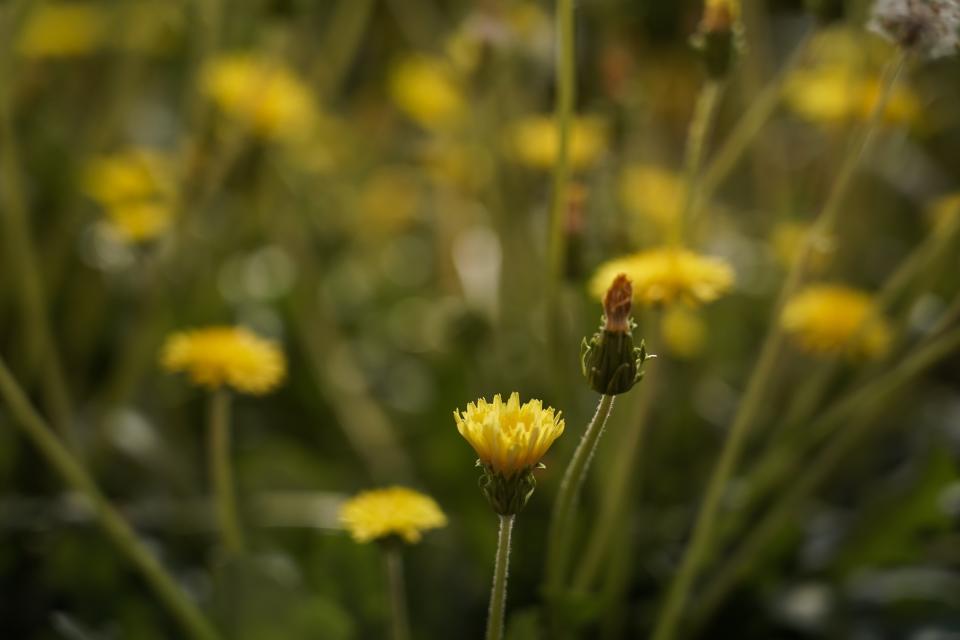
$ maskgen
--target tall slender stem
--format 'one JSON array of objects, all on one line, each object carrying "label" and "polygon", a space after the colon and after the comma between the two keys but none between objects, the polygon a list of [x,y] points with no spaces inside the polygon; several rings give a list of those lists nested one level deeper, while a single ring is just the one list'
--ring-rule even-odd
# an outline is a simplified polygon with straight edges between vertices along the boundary
[{"label": "tall slender stem", "polygon": [[708,80],[699,93],[692,118],[689,125],[685,153],[685,162],[686,196],[683,210],[673,227],[673,242],[678,244],[683,241],[684,237],[693,230],[700,203],[700,185],[701,167],[708,136],[714,122],[720,100],[723,85],[720,81]]},{"label": "tall slender stem", "polygon": [[385,548],[386,569],[389,586],[391,617],[391,640],[408,640],[410,636],[404,579],[402,551],[401,543],[388,543]]},{"label": "tall slender stem", "polygon": [[553,196],[551,207],[549,234],[549,246],[550,288],[553,292],[562,278],[566,251],[565,222],[568,201],[567,190],[570,179],[569,151],[574,107],[576,82],[574,13],[573,0],[557,0],[556,11],[557,50],[556,77],[556,102],[555,111],[558,145],[553,174]]},{"label": "tall slender stem", "polygon": [[762,407],[762,399],[772,379],[776,362],[784,338],[779,318],[783,304],[797,289],[803,281],[811,249],[815,239],[831,231],[858,165],[868,147],[906,58],[901,54],[886,68],[880,97],[869,119],[855,136],[844,159],[836,180],[806,242],[794,261],[781,289],[774,311],[771,327],[764,340],[758,359],[710,480],[688,544],[679,569],[669,588],[663,608],[654,631],[653,640],[671,640],[676,637],[681,616],[690,592],[714,542],[714,531],[723,495],[735,469],[749,432]]},{"label": "tall slender stem", "polygon": [[614,395],[602,395],[595,413],[575,451],[572,459],[563,476],[554,506],[549,527],[545,573],[546,577],[546,593],[549,599],[556,600],[567,576],[567,569],[574,517],[574,511],[583,482],[600,438],[613,407]]},{"label": "tall slender stem", "polygon": [[69,487],[84,496],[103,530],[114,545],[137,569],[165,607],[180,624],[187,636],[196,640],[218,640],[219,634],[197,607],[182,591],[174,578],[169,574],[140,540],[131,527],[103,495],[94,480],[54,433],[32,405],[9,371],[4,361],[0,358],[0,393],[15,422],[39,450],[48,463],[57,471]]},{"label": "tall slender stem", "polygon": [[226,389],[220,388],[211,393],[209,408],[209,469],[218,526],[223,546],[230,554],[240,554],[243,549],[243,536],[237,512],[230,448],[230,395]]},{"label": "tall slender stem", "polygon": [[491,594],[486,635],[486,640],[499,640],[503,639],[505,611],[512,529],[516,515],[499,515],[499,524],[498,541],[493,582]]}]

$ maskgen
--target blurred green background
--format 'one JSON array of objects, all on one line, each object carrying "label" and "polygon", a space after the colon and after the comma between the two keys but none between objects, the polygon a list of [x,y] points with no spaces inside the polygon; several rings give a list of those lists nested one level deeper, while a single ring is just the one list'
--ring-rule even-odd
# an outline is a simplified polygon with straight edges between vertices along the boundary
[{"label": "blurred green background", "polygon": [[[381,556],[376,546],[352,543],[336,521],[339,501],[360,490],[399,482],[437,499],[451,523],[405,551],[411,618],[415,638],[479,637],[483,633],[497,522],[478,490],[474,453],[456,431],[451,413],[471,400],[517,390],[564,411],[567,431],[547,456],[535,496],[517,521],[508,602],[508,638],[537,638],[545,531],[558,480],[597,401],[578,371],[579,340],[595,331],[601,311],[585,284],[600,262],[664,241],[671,186],[628,186],[628,168],[649,165],[679,177],[688,123],[704,73],[688,42],[703,9],[698,1],[582,0],[576,6],[577,113],[593,119],[572,155],[582,201],[570,204],[564,283],[556,306],[548,305],[547,236],[553,142],[528,119],[551,116],[555,97],[553,3],[500,0],[214,0],[151,2],[51,2],[6,0],[2,14],[0,352],[47,419],[68,426],[78,452],[107,494],[191,595],[237,639],[385,638],[387,608]],[[886,119],[843,207],[834,241],[818,264],[818,277],[878,292],[906,258],[919,263],[886,312],[897,337],[887,357],[873,362],[814,358],[785,348],[724,512],[725,537],[692,598],[686,634],[703,638],[837,638],[937,640],[960,637],[960,368],[954,354],[865,400],[840,426],[865,425],[863,434],[761,546],[749,550],[751,566],[712,603],[705,596],[740,544],[797,478],[779,478],[770,494],[749,502],[752,464],[775,446],[802,446],[808,424],[909,357],[956,300],[960,283],[954,206],[932,214],[930,204],[960,188],[960,61],[955,57],[909,68],[902,109]],[[870,98],[858,79],[875,77],[888,48],[862,29],[868,3],[850,3],[847,25],[819,28],[800,2],[744,2],[744,50],[725,88],[707,159],[808,31],[818,30],[825,43],[799,69],[846,69],[850,76],[797,76],[768,124],[708,203],[709,223],[690,243],[731,263],[737,280],[730,294],[700,309],[637,308],[639,331],[656,355],[641,386],[619,400],[584,491],[579,523],[585,540],[618,478],[627,489],[585,589],[569,596],[569,622],[585,639],[646,637],[676,566],[714,461],[767,327],[791,247],[789,232],[811,222],[837,172],[843,149]],[[0,636],[13,639],[177,639],[182,634],[78,501],[19,432],[0,403]],[[233,426],[238,492],[252,552],[241,562],[219,565],[205,477],[205,394],[157,365],[163,338],[174,331],[213,324],[242,324],[281,343],[289,368],[285,384],[266,397],[236,396]],[[798,450],[804,472],[831,443]]]}]

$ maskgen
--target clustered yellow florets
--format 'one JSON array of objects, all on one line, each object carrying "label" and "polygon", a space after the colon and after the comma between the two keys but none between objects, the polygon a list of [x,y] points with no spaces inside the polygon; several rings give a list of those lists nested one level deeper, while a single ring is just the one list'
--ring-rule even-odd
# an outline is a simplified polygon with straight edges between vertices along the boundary
[{"label": "clustered yellow florets", "polygon": [[251,133],[266,139],[288,139],[304,135],[314,126],[316,113],[313,99],[307,86],[289,69],[279,62],[245,53],[237,53],[222,56],[212,61],[204,70],[202,78],[203,91],[220,109],[223,113],[238,123],[249,128]]},{"label": "clustered yellow florets", "polygon": [[620,176],[619,191],[622,204],[630,212],[647,218],[664,228],[674,224],[680,216],[686,199],[686,187],[683,177],[674,172],[655,165],[635,164],[625,168]]},{"label": "clustered yellow florets", "polygon": [[685,249],[673,247],[662,247],[618,258],[602,264],[597,270],[590,284],[590,291],[597,298],[602,297],[610,283],[617,274],[624,273],[633,283],[634,300],[637,304],[649,306],[684,302],[692,306],[713,301],[729,290],[734,280],[734,274],[730,265],[722,259],[700,255]]},{"label": "clustered yellow florets", "polygon": [[421,539],[423,531],[446,526],[447,518],[438,505],[431,497],[410,489],[398,486],[362,492],[343,504],[340,511],[340,520],[356,541],[365,542],[394,536],[398,536],[408,543],[416,543]]},{"label": "clustered yellow florets", "polygon": [[442,129],[453,125],[463,116],[465,101],[457,84],[452,70],[443,60],[420,55],[409,57],[403,60],[392,70],[390,78],[390,93],[395,105],[419,124],[428,129]]},{"label": "clustered yellow florets", "polygon": [[888,351],[891,340],[891,331],[886,321],[876,313],[873,299],[869,294],[843,285],[829,284],[821,284],[808,287],[787,301],[781,317],[782,326],[802,349],[816,355],[842,355],[878,358]]},{"label": "clustered yellow florets", "polygon": [[[552,168],[556,164],[560,146],[560,141],[555,118],[548,116],[535,116],[518,121],[509,128],[507,144],[514,156],[519,162],[532,168],[544,170]],[[568,153],[568,163],[573,170],[585,170],[595,163],[607,148],[607,128],[603,121],[596,117],[587,116],[575,119],[571,125]]]},{"label": "clustered yellow florets", "polygon": [[161,364],[170,372],[186,372],[195,384],[210,388],[229,386],[240,392],[256,395],[265,394],[279,385],[285,375],[286,363],[282,352],[274,343],[258,336],[245,328],[224,326],[185,331],[168,337],[162,349]]},{"label": "clustered yellow florets", "polygon": [[491,404],[482,398],[475,403],[469,403],[465,411],[455,411],[454,415],[459,433],[469,442],[476,452],[481,463],[494,473],[506,478],[512,477],[518,473],[529,470],[538,464],[553,442],[564,432],[564,421],[553,408],[544,408],[541,400],[529,400],[521,405],[518,393],[513,392],[505,404],[498,393]]}]

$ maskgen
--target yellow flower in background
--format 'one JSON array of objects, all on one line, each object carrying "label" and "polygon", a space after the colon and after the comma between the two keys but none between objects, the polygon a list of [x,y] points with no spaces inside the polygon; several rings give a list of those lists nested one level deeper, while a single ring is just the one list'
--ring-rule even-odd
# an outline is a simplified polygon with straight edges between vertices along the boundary
[{"label": "yellow flower in background", "polygon": [[793,296],[785,305],[781,318],[782,327],[795,341],[801,349],[816,355],[845,355],[877,358],[882,356],[888,351],[892,338],[890,326],[876,312],[873,298],[868,293],[839,284],[819,284],[810,286]]},{"label": "yellow flower in background", "polygon": [[265,139],[288,139],[307,135],[316,122],[316,112],[313,97],[308,88],[292,71],[278,61],[248,53],[234,53],[220,56],[207,65],[203,72],[201,81],[204,94],[215,103],[221,111],[236,122],[250,129],[251,133]]},{"label": "yellow flower in background", "polygon": [[[536,169],[551,169],[556,162],[559,146],[559,139],[556,120],[550,116],[534,116],[518,121],[509,127],[507,143],[515,158],[523,164]],[[606,149],[607,143],[607,127],[599,117],[578,117],[572,123],[569,146],[569,164],[573,170],[583,170],[588,168],[600,158]]]},{"label": "yellow flower in background", "polygon": [[284,355],[275,343],[262,338],[242,327],[218,326],[181,332],[168,337],[162,349],[161,363],[168,371],[186,373],[194,384],[210,388],[229,386],[240,392],[256,395],[265,394],[278,386],[285,376],[286,366]]},{"label": "yellow flower in background", "polygon": [[405,58],[392,70],[389,80],[389,86],[391,98],[400,110],[423,127],[429,129],[442,129],[456,123],[463,115],[465,103],[452,71],[442,60],[420,55]]},{"label": "yellow flower in background", "polygon": [[419,542],[424,531],[446,526],[448,520],[437,503],[429,496],[404,487],[395,486],[387,488],[365,491],[348,500],[342,505],[339,518],[356,542],[366,542],[397,535],[409,544]]},{"label": "yellow flower in background", "polygon": [[41,4],[27,16],[23,27],[19,34],[16,45],[19,55],[30,58],[48,58],[81,56],[95,52],[106,44],[109,33],[109,17],[103,6],[86,2],[51,2]]},{"label": "yellow flower in background", "polygon": [[85,168],[82,181],[84,190],[88,195],[105,206],[137,200],[166,196],[173,192],[173,168],[170,159],[158,152],[145,149],[132,149],[92,159]]},{"label": "yellow flower in background", "polygon": [[636,164],[625,167],[621,174],[619,182],[619,192],[621,203],[629,212],[649,219],[664,228],[673,224],[679,217],[685,204],[686,189],[683,177],[674,172],[655,165],[643,164]]},{"label": "yellow flower in background", "polygon": [[521,405],[518,393],[513,392],[505,404],[498,393],[491,404],[482,398],[475,403],[469,403],[465,411],[454,411],[454,416],[459,432],[475,450],[481,463],[494,473],[509,479],[519,473],[531,470],[538,463],[555,440],[564,432],[564,421],[553,408],[544,408],[541,400],[529,400]]},{"label": "yellow flower in background", "polygon": [[678,305],[672,307],[662,315],[660,326],[662,339],[670,352],[682,358],[693,358],[701,353],[706,342],[707,330],[706,324],[702,318],[696,311]]},{"label": "yellow flower in background", "polygon": [[[783,266],[788,267],[796,259],[811,229],[811,224],[794,221],[787,221],[777,225],[772,232],[770,240],[772,248],[777,259]],[[815,272],[823,270],[830,263],[836,246],[832,239],[826,239],[819,242],[812,248],[812,252],[808,259],[808,266]]]},{"label": "yellow flower in background", "polygon": [[170,207],[164,203],[152,201],[139,201],[114,204],[105,209],[107,229],[121,240],[128,243],[139,243],[151,240],[161,235],[171,226],[173,219],[173,213]]},{"label": "yellow flower in background", "polygon": [[393,233],[410,225],[416,218],[422,201],[420,185],[418,181],[419,174],[410,168],[402,167],[387,167],[377,171],[362,185],[358,199],[358,205],[361,215],[359,221],[363,226],[363,234]]},{"label": "yellow flower in background", "polygon": [[683,302],[694,306],[716,300],[730,289],[734,280],[733,268],[723,259],[701,255],[679,247],[660,247],[611,260],[600,265],[591,280],[589,288],[592,295],[601,298],[612,279],[622,272],[633,282],[634,301],[639,305],[650,306]]},{"label": "yellow flower in background", "polygon": [[960,193],[952,193],[934,200],[928,207],[928,211],[933,225],[936,232],[941,233],[949,232],[960,220]]}]

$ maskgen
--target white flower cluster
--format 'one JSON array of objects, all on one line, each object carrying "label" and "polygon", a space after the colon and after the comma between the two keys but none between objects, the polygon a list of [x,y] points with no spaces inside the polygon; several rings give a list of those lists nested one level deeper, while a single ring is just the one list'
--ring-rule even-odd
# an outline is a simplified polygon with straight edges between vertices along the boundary
[{"label": "white flower cluster", "polygon": [[960,44],[960,0],[876,0],[867,28],[909,50],[930,58],[944,57],[956,53]]}]

